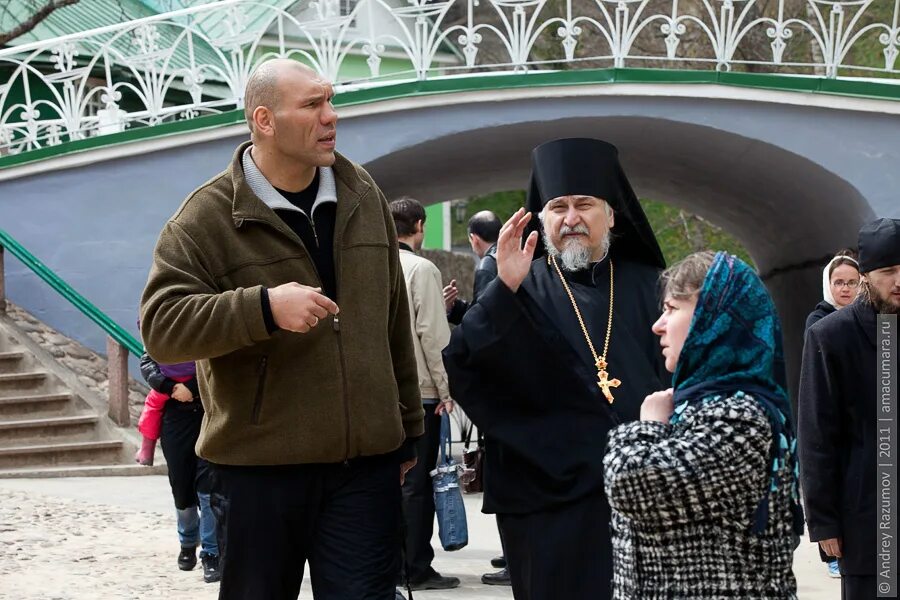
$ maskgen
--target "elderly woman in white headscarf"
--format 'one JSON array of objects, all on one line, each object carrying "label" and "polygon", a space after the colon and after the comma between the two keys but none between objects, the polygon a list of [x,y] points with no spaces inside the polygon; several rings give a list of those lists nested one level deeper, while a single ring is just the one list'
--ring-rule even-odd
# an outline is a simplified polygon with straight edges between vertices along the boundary
[{"label": "elderly woman in white headscarf", "polygon": [[859,266],[854,251],[846,249],[836,253],[823,270],[823,298],[807,318],[805,327],[806,331],[816,322],[826,316],[852,303],[857,295],[860,279]]}]

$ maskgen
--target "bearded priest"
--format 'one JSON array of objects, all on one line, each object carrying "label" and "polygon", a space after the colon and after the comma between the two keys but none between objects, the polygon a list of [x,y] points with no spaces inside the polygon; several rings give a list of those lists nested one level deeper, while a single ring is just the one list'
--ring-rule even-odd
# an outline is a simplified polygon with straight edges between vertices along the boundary
[{"label": "bearded priest", "polygon": [[609,506],[604,494],[602,461],[608,432],[619,423],[637,419],[645,396],[669,387],[669,379],[652,326],[659,313],[658,277],[665,261],[645,215],[621,167],[616,147],[603,141],[582,138],[551,141],[535,148],[527,210],[521,209],[502,227],[497,246],[498,275],[456,328],[443,355],[453,396],[486,437],[483,512],[497,514],[516,600],[603,600],[611,597],[612,562]]}]

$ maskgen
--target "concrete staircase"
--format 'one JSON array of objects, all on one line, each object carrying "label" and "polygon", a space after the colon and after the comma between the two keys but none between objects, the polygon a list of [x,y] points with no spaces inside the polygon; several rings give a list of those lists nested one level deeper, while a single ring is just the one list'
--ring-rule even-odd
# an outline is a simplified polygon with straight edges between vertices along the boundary
[{"label": "concrete staircase", "polygon": [[27,336],[8,316],[0,314],[0,478],[107,475],[129,475],[165,473],[165,466],[144,467],[134,464],[133,456],[140,439],[134,428],[118,428],[106,415],[106,402],[84,386],[73,373],[60,364],[47,352]]}]

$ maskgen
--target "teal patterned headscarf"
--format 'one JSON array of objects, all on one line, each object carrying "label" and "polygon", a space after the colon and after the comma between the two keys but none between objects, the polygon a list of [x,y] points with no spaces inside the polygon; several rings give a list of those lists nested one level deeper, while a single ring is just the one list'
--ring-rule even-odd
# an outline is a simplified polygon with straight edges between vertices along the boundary
[{"label": "teal patterned headscarf", "polygon": [[[790,403],[785,391],[786,379],[781,327],[773,301],[754,270],[738,258],[720,251],[715,257],[703,283],[686,340],[681,351],[673,378],[675,410],[670,422],[677,423],[688,406],[710,402],[727,397],[746,394],[752,396],[765,410],[773,429],[773,442],[770,454],[772,481],[758,507],[754,525],[754,531],[762,532],[767,525],[769,492],[781,485],[790,485],[793,501],[795,533],[801,535],[803,519],[797,493],[798,469]],[[778,471],[785,462],[789,464],[791,476],[789,481],[779,481]]]}]

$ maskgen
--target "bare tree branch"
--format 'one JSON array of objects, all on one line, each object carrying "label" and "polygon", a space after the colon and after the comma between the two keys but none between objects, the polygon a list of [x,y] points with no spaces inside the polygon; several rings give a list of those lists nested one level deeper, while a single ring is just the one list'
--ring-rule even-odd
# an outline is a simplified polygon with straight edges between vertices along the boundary
[{"label": "bare tree branch", "polygon": [[80,0],[48,0],[44,5],[30,17],[23,22],[7,32],[0,32],[0,45],[4,45],[8,42],[30,31],[44,20],[57,9],[77,3]]}]

